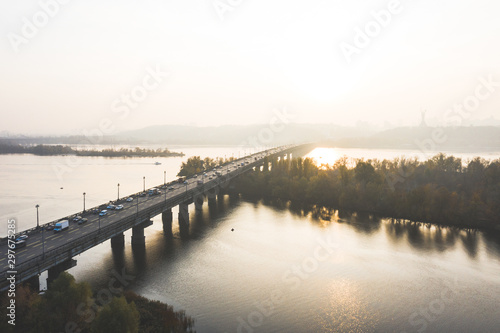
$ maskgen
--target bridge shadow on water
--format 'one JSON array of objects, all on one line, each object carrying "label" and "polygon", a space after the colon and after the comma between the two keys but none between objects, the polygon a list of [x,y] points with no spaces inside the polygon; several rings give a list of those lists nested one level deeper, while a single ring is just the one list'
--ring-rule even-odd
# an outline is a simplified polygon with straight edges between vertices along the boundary
[{"label": "bridge shadow on water", "polygon": [[[107,271],[125,272],[134,277],[133,283],[141,285],[147,274],[163,269],[168,271],[168,266],[183,256],[189,255],[191,249],[198,241],[204,239],[211,230],[218,227],[220,223],[224,221],[234,208],[238,207],[241,201],[239,196],[235,195],[220,196],[218,200],[210,204],[205,202],[201,211],[191,208],[189,216],[189,230],[187,234],[182,234],[178,226],[176,217],[172,223],[173,228],[171,233],[157,227],[162,224],[161,216],[154,218],[154,226],[150,227],[151,231],[146,228],[146,241],[145,245],[130,244],[130,242],[126,242],[125,246],[111,249],[111,255],[105,254],[102,262]],[[104,276],[92,277],[94,274],[85,274],[93,286],[104,287],[108,282]],[[112,273],[107,273],[108,281]]]}]

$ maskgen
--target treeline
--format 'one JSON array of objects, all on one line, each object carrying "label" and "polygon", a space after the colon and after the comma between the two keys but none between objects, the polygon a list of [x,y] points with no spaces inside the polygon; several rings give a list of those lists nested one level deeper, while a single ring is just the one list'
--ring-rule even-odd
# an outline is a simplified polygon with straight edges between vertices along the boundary
[{"label": "treeline", "polygon": [[[54,280],[50,287],[44,295],[40,295],[27,285],[18,285],[16,289],[15,302],[15,326],[8,323],[11,319],[7,314],[0,323],[0,332],[48,333],[53,332],[96,332],[119,333],[126,332],[130,333],[145,332],[194,332],[194,320],[188,316],[183,311],[175,312],[172,307],[160,302],[149,300],[130,291],[124,292],[120,297],[112,296],[111,292],[94,294],[87,282],[77,283],[72,275],[63,271],[58,278]],[[10,299],[5,292],[0,299],[0,306],[9,313]]]},{"label": "treeline", "polygon": [[4,144],[0,143],[0,154],[31,154],[43,156],[66,155],[89,156],[116,157],[160,157],[183,156],[185,155],[182,153],[172,152],[166,148],[150,149],[141,148],[137,147],[133,149],[124,148],[116,149],[91,150],[87,149],[75,149],[69,146],[59,145],[42,145],[28,146]]},{"label": "treeline", "polygon": [[482,227],[500,227],[500,160],[490,162],[478,157],[464,164],[460,158],[439,154],[426,161],[401,157],[393,160],[356,160],[352,163],[345,157],[339,160],[332,166],[316,166],[313,160],[300,158],[289,161],[265,160],[270,167],[247,173],[239,178],[235,184],[237,191],[252,198],[273,198],[298,204],[314,205],[334,208],[343,211],[372,213],[381,216],[469,228]]},{"label": "treeline", "polygon": [[177,176],[183,176],[188,177],[201,172],[207,171],[216,167],[221,166],[236,159],[234,157],[226,158],[217,157],[215,159],[207,157],[203,159],[199,156],[191,156],[187,161],[182,163],[180,170]]}]

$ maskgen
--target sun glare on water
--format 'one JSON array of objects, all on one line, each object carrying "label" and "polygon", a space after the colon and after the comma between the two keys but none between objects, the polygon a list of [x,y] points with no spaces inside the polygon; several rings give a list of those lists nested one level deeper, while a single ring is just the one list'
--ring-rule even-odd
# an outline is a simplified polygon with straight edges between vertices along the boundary
[{"label": "sun glare on water", "polygon": [[334,165],[336,161],[340,159],[342,156],[339,151],[333,148],[316,148],[307,155],[305,156],[308,158],[312,158],[315,162],[315,164],[319,167],[326,167],[327,165],[332,166]]}]

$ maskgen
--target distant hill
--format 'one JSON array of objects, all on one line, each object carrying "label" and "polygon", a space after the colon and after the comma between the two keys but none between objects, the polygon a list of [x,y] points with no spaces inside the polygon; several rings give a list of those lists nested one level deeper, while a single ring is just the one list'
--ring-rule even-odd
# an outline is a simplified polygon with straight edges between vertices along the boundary
[{"label": "distant hill", "polygon": [[313,142],[327,140],[336,140],[341,138],[356,137],[375,133],[375,130],[368,131],[365,129],[338,126],[326,124],[282,124],[278,123],[274,125],[253,125],[239,126],[231,125],[215,127],[206,127],[184,126],[166,125],[152,126],[141,129],[119,133],[115,138],[120,141],[142,142],[172,144],[176,144],[197,145],[201,144],[208,145],[237,145],[246,144],[255,145],[255,141],[260,146],[304,142]]},{"label": "distant hill", "polygon": [[331,144],[335,146],[349,148],[368,148],[413,149],[431,151],[456,150],[465,151],[483,151],[500,150],[500,127],[488,126],[482,126],[474,127],[403,127],[392,129],[377,133],[368,137],[356,138],[346,138],[332,141]]}]

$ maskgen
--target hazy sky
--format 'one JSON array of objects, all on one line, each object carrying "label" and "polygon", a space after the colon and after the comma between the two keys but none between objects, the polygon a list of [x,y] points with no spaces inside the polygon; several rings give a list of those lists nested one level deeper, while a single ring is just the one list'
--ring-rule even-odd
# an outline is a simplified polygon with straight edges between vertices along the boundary
[{"label": "hazy sky", "polygon": [[[23,0],[0,2],[0,109],[1,115],[0,130],[28,134],[76,134],[98,128],[107,122],[117,131],[159,124],[185,124],[208,125],[269,123],[275,109],[285,108],[295,115],[294,122],[329,123],[352,125],[359,121],[399,124],[417,124],[421,107],[427,109],[430,118],[440,119],[445,123],[471,118],[500,117],[500,80],[500,2],[492,0],[403,0],[399,1],[357,0],[276,0],[272,1],[254,0],[105,0]],[[468,102],[467,112],[449,114],[449,109]]]}]

